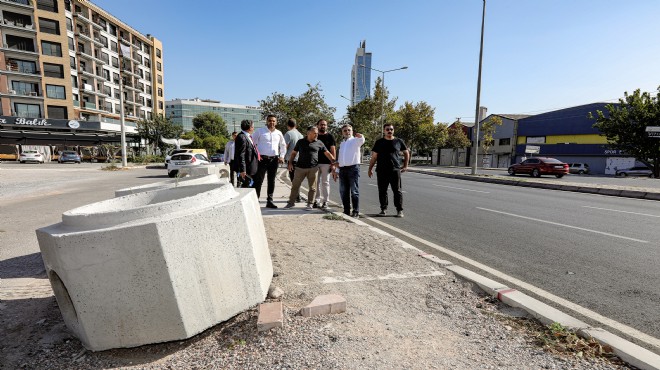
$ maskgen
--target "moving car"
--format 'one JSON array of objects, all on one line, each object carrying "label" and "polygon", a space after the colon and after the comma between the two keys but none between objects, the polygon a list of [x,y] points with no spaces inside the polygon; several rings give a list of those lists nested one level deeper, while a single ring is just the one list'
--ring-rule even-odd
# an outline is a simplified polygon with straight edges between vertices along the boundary
[{"label": "moving car", "polygon": [[44,163],[45,161],[44,155],[35,150],[26,150],[22,152],[21,151],[19,158],[19,163],[33,162],[40,163]]},{"label": "moving car", "polygon": [[558,179],[569,173],[569,165],[554,158],[544,157],[532,157],[534,158],[529,158],[518,164],[513,165],[508,168],[508,172],[511,176],[518,174],[529,174],[533,177],[540,177],[543,175],[555,175]]},{"label": "moving car", "polygon": [[588,163],[570,163],[569,166],[569,172],[575,174],[587,174],[590,172]]},{"label": "moving car", "polygon": [[202,154],[206,157],[208,157],[207,153],[205,149],[175,149],[170,152],[165,158],[165,168],[167,169],[169,164],[171,160],[171,157],[177,154],[186,153],[193,153]]},{"label": "moving car", "polygon": [[631,168],[625,169],[616,170],[615,175],[616,176],[626,177],[629,176],[645,176],[652,177],[653,175],[652,170],[646,166],[636,166]]},{"label": "moving car", "polygon": [[168,172],[168,176],[172,178],[177,176],[181,167],[193,165],[206,165],[210,164],[210,160],[203,154],[199,153],[182,153],[180,154],[176,154],[172,156],[167,168]]},{"label": "moving car", "polygon": [[214,153],[210,158],[211,162],[223,162],[224,158],[224,154],[220,153]]},{"label": "moving car", "polygon": [[77,152],[73,151],[63,151],[60,155],[59,154],[58,163],[73,162],[79,164],[81,163],[81,158],[79,154]]}]

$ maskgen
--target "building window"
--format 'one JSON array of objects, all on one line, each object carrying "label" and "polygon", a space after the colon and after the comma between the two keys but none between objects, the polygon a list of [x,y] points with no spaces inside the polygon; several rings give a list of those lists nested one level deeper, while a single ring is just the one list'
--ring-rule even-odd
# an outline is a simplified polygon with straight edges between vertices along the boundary
[{"label": "building window", "polygon": [[64,1],[65,5],[65,10],[70,12],[71,10],[71,2],[70,0],[66,0]]},{"label": "building window", "polygon": [[[116,26],[111,23],[109,23],[108,26],[108,33],[113,34],[111,35],[116,36],[116,32],[117,32]],[[115,45],[116,47],[116,42]]]},{"label": "building window", "polygon": [[71,19],[67,17],[66,20],[66,26],[67,30],[73,32],[73,28],[72,21]]},{"label": "building window", "polygon": [[161,109],[162,111],[163,107],[163,103],[162,101],[158,101],[158,105],[159,109]]},{"label": "building window", "polygon": [[110,49],[114,52],[118,52],[118,46],[117,42],[111,40],[110,43]]},{"label": "building window", "polygon": [[150,95],[152,94],[152,89],[150,85],[146,85],[146,93]]},{"label": "building window", "polygon": [[146,102],[146,106],[151,108],[152,106],[152,101],[151,99],[147,99]]},{"label": "building window", "polygon": [[110,86],[104,85],[103,87],[103,91],[106,95],[111,97],[112,95],[112,88]]},{"label": "building window", "polygon": [[58,22],[54,20],[43,18],[39,18],[39,29],[41,32],[58,35],[60,34],[59,26],[59,22]]},{"label": "building window", "polygon": [[158,88],[157,92],[159,93],[157,94],[159,97],[163,97],[163,92],[162,88]]},{"label": "building window", "polygon": [[78,88],[78,81],[77,76],[72,75],[71,77],[72,79],[72,87],[74,88]]},{"label": "building window", "polygon": [[68,40],[68,44],[69,50],[74,51],[75,51],[75,46],[74,41],[72,37],[69,37]]},{"label": "building window", "polygon": [[119,61],[117,57],[112,57],[112,66],[116,68],[119,68]]},{"label": "building window", "polygon": [[499,145],[501,146],[506,145],[510,145],[511,141],[511,139],[509,138],[501,138],[503,139],[499,139]]},{"label": "building window", "polygon": [[151,81],[151,73],[149,71],[145,71],[145,79]]},{"label": "building window", "polygon": [[11,83],[12,89],[19,95],[38,96],[38,85],[34,83],[25,82],[21,81],[12,81]]},{"label": "building window", "polygon": [[157,81],[160,85],[161,84],[163,83],[162,76],[163,75],[157,75]]},{"label": "building window", "polygon": [[161,50],[158,48],[156,48],[156,56],[159,58],[161,58]]},{"label": "building window", "polygon": [[114,73],[113,71],[113,82],[117,84],[119,83],[120,78],[118,73]]},{"label": "building window", "polygon": [[29,38],[22,37],[11,35],[6,35],[7,48],[12,49],[33,52],[35,52],[35,45],[33,40]]},{"label": "building window", "polygon": [[157,62],[157,69],[158,71],[162,71],[162,66],[160,62]]},{"label": "building window", "polygon": [[47,41],[43,41],[41,42],[42,50],[42,54],[47,55],[53,56],[62,57],[62,55],[61,44]]},{"label": "building window", "polygon": [[103,77],[108,81],[110,81],[110,72],[109,70],[103,69]]},{"label": "building window", "polygon": [[14,104],[15,115],[19,117],[30,118],[37,118],[41,117],[40,105],[30,104],[18,103]]},{"label": "building window", "polygon": [[75,57],[71,56],[70,57],[70,65],[72,69],[76,69],[77,68],[76,65],[76,61]]},{"label": "building window", "polygon": [[33,74],[37,74],[36,62],[32,61],[27,61],[12,59],[6,60],[7,70],[23,73]]},{"label": "building window", "polygon": [[57,119],[66,119],[68,118],[67,111],[67,107],[57,106],[52,106],[48,105],[47,108],[47,112],[48,118]]},{"label": "building window", "polygon": [[57,13],[58,11],[57,0],[37,0],[37,5],[38,9],[44,10]]},{"label": "building window", "polygon": [[51,85],[47,84],[46,87],[46,94],[48,98],[55,99],[66,99],[65,88],[64,86],[55,85]]},{"label": "building window", "polygon": [[151,68],[150,60],[147,58],[145,58],[144,61],[144,65],[149,68]]},{"label": "building window", "polygon": [[43,64],[43,68],[44,76],[49,77],[64,78],[63,66],[58,64],[44,63]]}]

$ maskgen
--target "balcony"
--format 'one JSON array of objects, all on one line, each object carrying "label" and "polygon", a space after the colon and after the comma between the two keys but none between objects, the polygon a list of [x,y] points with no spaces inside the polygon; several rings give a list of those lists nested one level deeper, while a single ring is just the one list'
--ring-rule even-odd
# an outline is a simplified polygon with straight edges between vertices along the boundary
[{"label": "balcony", "polygon": [[83,101],[83,108],[88,109],[92,109],[96,110],[96,105],[95,103]]},{"label": "balcony", "polygon": [[24,67],[20,67],[15,64],[7,63],[6,67],[6,71],[0,71],[0,72],[13,75],[18,75],[28,77],[37,78],[41,79],[41,72],[35,69],[28,68]]},{"label": "balcony", "polygon": [[22,9],[26,9],[33,10],[33,7],[29,0],[0,0],[0,2],[6,4],[14,6]]},{"label": "balcony", "polygon": [[25,48],[15,45],[9,46],[7,43],[3,44],[2,50],[6,52],[19,54],[22,55],[27,55],[37,57],[39,56],[39,54],[33,50],[28,50]]},{"label": "balcony", "polygon": [[106,29],[106,25],[105,22],[102,23],[99,17],[92,17],[92,26],[97,29],[100,30],[104,30]]},{"label": "balcony", "polygon": [[6,93],[0,92],[0,95],[5,96],[20,98],[26,98],[31,99],[42,100],[45,98],[41,95],[38,94],[40,93],[36,91],[24,90],[10,90]]},{"label": "balcony", "polygon": [[83,75],[93,78],[97,78],[98,76],[93,72],[85,69],[81,69],[80,72]]},{"label": "balcony", "polygon": [[35,29],[33,24],[24,24],[22,20],[18,19],[14,20],[6,18],[0,21],[0,26],[8,28],[13,30],[22,31],[34,34],[37,32]]},{"label": "balcony", "polygon": [[73,106],[78,107],[80,107],[80,101],[76,100],[73,100]]},{"label": "balcony", "polygon": [[88,15],[81,12],[76,12],[74,15],[78,20],[88,24],[92,24],[92,23],[88,17]]}]

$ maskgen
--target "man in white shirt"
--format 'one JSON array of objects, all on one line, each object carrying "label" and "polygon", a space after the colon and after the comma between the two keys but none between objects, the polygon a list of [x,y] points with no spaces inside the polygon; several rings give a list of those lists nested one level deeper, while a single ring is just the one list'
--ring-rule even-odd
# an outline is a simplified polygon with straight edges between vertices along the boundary
[{"label": "man in white shirt", "polygon": [[[232,160],[234,156],[235,148],[235,141],[237,134],[236,130],[231,135],[232,139],[226,144],[224,154],[224,164],[229,165],[230,171],[230,181],[232,185],[235,185],[234,180],[236,176],[235,172],[235,168],[234,164]],[[240,183],[239,186],[240,188]]]},{"label": "man in white shirt", "polygon": [[267,197],[266,208],[278,208],[273,202],[273,194],[275,186],[275,179],[279,163],[284,163],[284,158],[286,151],[286,146],[283,134],[275,128],[277,121],[276,115],[268,115],[266,121],[266,126],[255,131],[252,135],[252,139],[260,155],[260,160],[258,166],[258,170],[254,180],[254,186],[258,198],[259,198],[264,178],[267,176]]},{"label": "man in white shirt", "polygon": [[[333,178],[336,182],[339,177],[339,186],[340,196],[342,201],[344,214],[359,218],[359,185],[361,154],[361,148],[365,141],[363,135],[356,133],[354,137],[351,124],[345,124],[341,127],[343,140],[340,144],[337,163],[338,169],[333,174]],[[351,213],[351,202],[353,207]]]}]

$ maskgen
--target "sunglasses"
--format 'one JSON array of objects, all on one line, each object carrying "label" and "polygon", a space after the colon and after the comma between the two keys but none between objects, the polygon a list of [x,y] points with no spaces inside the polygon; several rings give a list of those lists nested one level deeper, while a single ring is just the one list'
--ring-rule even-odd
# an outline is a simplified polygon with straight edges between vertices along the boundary
[{"label": "sunglasses", "polygon": [[385,131],[392,131],[393,133],[394,129],[392,128],[386,128]]}]

